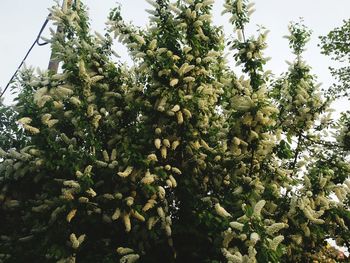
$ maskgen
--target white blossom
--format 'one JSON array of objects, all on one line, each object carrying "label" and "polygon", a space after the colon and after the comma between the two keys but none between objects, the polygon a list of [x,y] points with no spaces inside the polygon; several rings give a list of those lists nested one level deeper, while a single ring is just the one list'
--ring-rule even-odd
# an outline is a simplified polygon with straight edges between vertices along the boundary
[{"label": "white blossom", "polygon": [[179,80],[175,78],[176,79],[172,79],[169,84],[172,88],[173,87],[178,84]]},{"label": "white blossom", "polygon": [[134,210],[132,210],[131,213],[132,216],[142,222],[146,222],[145,221],[144,215],[143,217],[138,211]]},{"label": "white blossom", "polygon": [[231,227],[240,231],[243,231],[244,224],[240,223],[236,221],[232,222],[230,224]]},{"label": "white blossom", "polygon": [[181,175],[182,174],[181,170],[177,169],[179,168],[173,167],[170,169],[175,173]]},{"label": "white blossom", "polygon": [[34,135],[40,133],[40,130],[37,128],[29,125],[25,125],[23,126],[25,130],[26,130],[32,134]]},{"label": "white blossom", "polygon": [[150,217],[147,222],[147,229],[150,230],[153,228],[158,221],[158,218],[154,217]]},{"label": "white blossom", "polygon": [[222,217],[232,217],[230,213],[229,213],[218,203],[216,203],[215,206],[215,210],[218,215]]},{"label": "white blossom", "polygon": [[251,242],[255,245],[260,239],[260,237],[256,232],[252,232],[254,233],[251,233],[250,238]]},{"label": "white blossom", "polygon": [[145,175],[142,179],[141,182],[145,184],[150,184],[154,182],[156,177],[155,175],[150,173],[149,170],[148,170]]},{"label": "white blossom", "polygon": [[173,176],[171,175],[169,175],[169,179],[171,182],[173,187],[177,187],[177,182]]},{"label": "white blossom", "polygon": [[192,117],[192,113],[187,109],[183,108],[185,109],[182,109],[182,111],[186,118],[190,119]]},{"label": "white blossom", "polygon": [[177,111],[179,112],[176,112],[177,122],[178,124],[182,124],[184,122],[183,115],[181,111]]},{"label": "white blossom", "polygon": [[28,117],[24,117],[20,119],[17,121],[21,124],[25,125],[26,124],[30,124],[32,121],[32,119]]},{"label": "white blossom", "polygon": [[162,220],[165,219],[165,215],[164,211],[162,207],[158,207],[157,209],[157,213],[158,215]]},{"label": "white blossom", "polygon": [[142,45],[145,44],[145,41],[143,37],[139,35],[135,34],[134,37],[138,43]]},{"label": "white blossom", "polygon": [[158,189],[158,194],[161,200],[165,198],[166,193],[165,189],[161,186],[159,186]]},{"label": "white blossom", "polygon": [[284,240],[284,236],[280,235],[276,237],[269,241],[269,246],[271,250],[276,251],[277,248],[280,243]]},{"label": "white blossom", "polygon": [[173,141],[172,144],[172,148],[171,146],[172,150],[176,150],[176,149],[180,144],[180,142],[176,140],[177,141]]},{"label": "white blossom", "polygon": [[120,255],[124,255],[132,253],[134,253],[134,250],[130,248],[120,247],[117,248],[117,253]]},{"label": "white blossom", "polygon": [[130,254],[123,256],[120,260],[119,262],[122,263],[134,263],[141,257],[137,254]]},{"label": "white blossom", "polygon": [[148,160],[151,161],[158,161],[156,154],[149,154],[147,157]]},{"label": "white blossom", "polygon": [[124,212],[123,217],[124,224],[125,226],[125,230],[126,232],[130,232],[131,231],[131,227],[130,214]]},{"label": "white blossom", "polygon": [[272,224],[273,225],[267,227],[266,230],[267,234],[272,235],[284,228],[288,227],[288,225],[284,223],[276,223]]},{"label": "white blossom", "polygon": [[73,249],[77,249],[84,241],[86,236],[85,234],[81,235],[77,238],[75,234],[73,232],[70,236],[70,239],[72,246]]},{"label": "white blossom", "polygon": [[125,172],[118,172],[118,175],[121,177],[128,177],[131,173],[133,171],[133,167],[132,166],[128,166],[124,171]]},{"label": "white blossom", "polygon": [[165,159],[167,158],[167,150],[166,146],[162,146],[161,149],[160,148],[162,158]]},{"label": "white blossom", "polygon": [[78,209],[73,209],[67,214],[66,218],[67,222],[71,222],[71,220],[75,217],[77,210]]},{"label": "white blossom", "polygon": [[171,110],[171,111],[176,112],[180,110],[180,106],[179,105],[175,105]]},{"label": "white blossom", "polygon": [[155,204],[157,203],[156,200],[152,199],[149,199],[142,209],[142,211],[143,211],[145,212],[154,207]]},{"label": "white blossom", "polygon": [[264,200],[260,200],[260,201],[256,203],[254,207],[253,214],[254,216],[259,217],[261,216],[261,211],[265,205],[266,203],[266,201]]},{"label": "white blossom", "polygon": [[111,220],[116,220],[120,217],[121,213],[121,212],[119,208],[116,208],[111,218],[113,219]]}]

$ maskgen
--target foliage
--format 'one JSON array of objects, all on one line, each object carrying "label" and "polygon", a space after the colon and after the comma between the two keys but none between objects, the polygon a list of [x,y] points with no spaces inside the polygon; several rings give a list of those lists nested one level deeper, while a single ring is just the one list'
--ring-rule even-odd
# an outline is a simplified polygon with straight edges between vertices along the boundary
[{"label": "foliage", "polygon": [[[333,123],[329,116],[329,101],[324,99],[309,66],[303,61],[302,52],[310,35],[309,31],[300,23],[290,25],[290,45],[296,58],[290,65],[289,71],[276,80],[265,68],[267,59],[263,54],[266,44],[267,31],[261,28],[256,36],[246,36],[245,27],[253,10],[253,5],[244,0],[226,1],[224,12],[231,15],[230,21],[238,36],[225,44],[224,31],[211,23],[212,0],[185,0],[171,4],[166,0],[148,1],[152,7],[149,28],[143,29],[124,22],[119,6],[110,12],[106,35],[90,34],[86,8],[77,1],[72,9],[53,7],[51,19],[63,29],[51,37],[53,52],[62,65],[62,72],[43,71],[36,74],[24,71],[16,106],[16,117],[26,136],[25,145],[13,145],[0,152],[1,242],[2,260],[6,262],[110,262],[256,262],[309,262],[313,254],[323,248],[325,239],[332,238],[349,247],[349,216],[350,167],[347,161],[347,148],[327,140],[324,133]],[[135,64],[131,69],[113,58],[113,36],[126,46]],[[226,61],[224,51],[227,46],[231,48],[233,57],[243,70],[240,74]]]},{"label": "foliage", "polygon": [[333,247],[329,244],[328,243],[318,251],[317,252],[316,254],[310,256],[314,261],[315,262],[327,262],[331,263],[342,262],[346,262],[346,257],[343,252],[341,252]]},{"label": "foliage", "polygon": [[[21,128],[16,124],[16,120],[18,119],[18,115],[16,109],[12,106],[8,106],[4,105],[0,99],[0,148],[6,151],[11,148],[15,148],[19,149],[24,147],[26,142],[25,141],[25,137]],[[0,91],[1,93],[1,88]]]},{"label": "foliage", "polygon": [[336,78],[337,82],[333,87],[329,89],[330,96],[334,96],[338,98],[344,96],[349,96],[350,71],[350,67],[348,65],[350,61],[350,20],[344,20],[342,26],[336,28],[331,31],[325,36],[320,37],[321,43],[322,53],[331,57],[332,60],[339,62],[342,66],[338,68],[330,67],[332,75]]}]

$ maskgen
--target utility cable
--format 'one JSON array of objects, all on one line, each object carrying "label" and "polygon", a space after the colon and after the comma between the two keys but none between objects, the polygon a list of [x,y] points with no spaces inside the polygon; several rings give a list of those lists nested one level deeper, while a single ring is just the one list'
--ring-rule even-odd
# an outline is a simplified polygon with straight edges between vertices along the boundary
[{"label": "utility cable", "polygon": [[52,15],[50,13],[49,15],[44,22],[35,40],[29,49],[21,62],[14,73],[11,78],[7,84],[5,88],[2,92],[0,96],[1,99],[4,94],[9,87],[13,80],[16,76],[18,72],[23,65],[25,61],[33,49],[36,44],[39,46],[43,46],[47,44],[48,44],[48,42],[44,42],[40,43],[40,38],[46,26],[49,21],[49,17]]}]

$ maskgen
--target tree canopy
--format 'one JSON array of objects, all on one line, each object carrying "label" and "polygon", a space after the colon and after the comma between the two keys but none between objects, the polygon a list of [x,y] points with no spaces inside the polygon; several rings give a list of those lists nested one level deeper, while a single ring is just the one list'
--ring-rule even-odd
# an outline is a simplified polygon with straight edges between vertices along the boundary
[{"label": "tree canopy", "polygon": [[334,29],[328,33],[328,35],[320,37],[321,41],[322,53],[331,57],[335,61],[339,62],[342,66],[338,68],[330,67],[332,75],[336,78],[337,82],[329,91],[331,96],[340,97],[345,96],[349,96],[350,70],[349,66],[350,58],[350,20],[344,20],[342,26]]},{"label": "tree canopy", "polygon": [[[336,95],[324,96],[309,66],[303,58],[303,52],[311,33],[301,22],[289,24],[289,44],[294,57],[287,72],[277,77],[264,68],[268,59],[264,55],[268,31],[260,27],[254,36],[244,30],[255,7],[246,0],[226,0],[222,13],[228,15],[235,37],[227,41],[222,28],[212,23],[212,0],[185,0],[172,3],[167,0],[148,0],[150,20],[148,28],[139,28],[123,20],[120,7],[114,8],[108,16],[107,29],[104,35],[91,33],[86,7],[77,0],[70,9],[67,5],[52,7],[50,19],[62,29],[52,34],[51,43],[54,56],[61,64],[60,72],[23,70],[18,82],[20,88],[13,113],[18,125],[5,138],[15,138],[1,144],[0,158],[0,240],[1,259],[5,262],[202,262],[312,262],[315,254],[323,252],[328,238],[335,239],[338,245],[349,247],[350,233],[350,187],[348,153],[348,131],[340,128],[331,139],[327,131],[341,125],[331,118],[329,105]],[[135,66],[129,67],[121,62],[113,49],[115,39],[127,47]],[[226,57],[231,56],[237,65],[232,65]]]}]

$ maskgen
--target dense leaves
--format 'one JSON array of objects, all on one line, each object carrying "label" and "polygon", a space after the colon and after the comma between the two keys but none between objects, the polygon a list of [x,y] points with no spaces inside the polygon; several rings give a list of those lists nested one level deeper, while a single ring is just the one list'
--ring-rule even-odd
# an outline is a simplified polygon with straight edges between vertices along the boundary
[{"label": "dense leaves", "polygon": [[322,53],[331,57],[333,61],[340,62],[341,67],[337,68],[331,67],[330,68],[332,75],[336,78],[337,82],[329,89],[330,96],[334,96],[337,98],[344,96],[348,97],[349,95],[350,69],[348,65],[350,60],[350,20],[344,20],[342,26],[334,29],[328,33],[328,35],[320,37],[321,43]]},{"label": "dense leaves", "polygon": [[[77,1],[72,8],[53,6],[51,19],[63,29],[51,37],[53,53],[63,66],[60,73],[48,71],[39,72],[24,71],[19,81],[20,89],[14,110],[3,118],[10,122],[1,127],[9,132],[0,152],[1,225],[1,260],[8,262],[123,262],[310,262],[313,254],[323,249],[325,240],[332,237],[340,245],[348,245],[350,216],[348,212],[350,185],[346,130],[336,133],[337,142],[329,141],[324,132],[334,124],[329,115],[329,102],[321,93],[315,77],[301,55],[311,34],[301,23],[290,24],[290,46],[296,57],[285,74],[276,79],[264,68],[268,59],[264,55],[268,31],[261,28],[256,36],[250,36],[244,31],[254,7],[246,0],[226,1],[223,13],[228,13],[237,36],[226,43],[222,28],[213,25],[211,15],[213,0],[189,0],[172,3],[163,0],[149,1],[150,24],[145,30],[124,22],[120,7],[113,9],[109,16],[106,35],[90,34],[86,8]],[[113,42],[114,38],[127,47],[135,66],[129,68],[114,57]],[[237,69],[225,60],[225,46],[230,47],[232,56],[243,72],[237,76]]]}]

